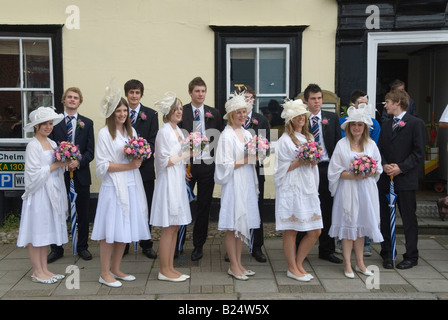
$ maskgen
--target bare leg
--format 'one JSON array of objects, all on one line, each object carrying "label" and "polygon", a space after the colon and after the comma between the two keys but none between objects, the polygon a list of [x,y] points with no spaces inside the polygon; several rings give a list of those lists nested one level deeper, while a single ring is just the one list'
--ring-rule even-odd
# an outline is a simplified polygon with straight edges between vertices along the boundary
[{"label": "bare leg", "polygon": [[296,242],[295,244],[296,239],[297,231],[293,230],[286,230],[284,231],[283,242],[283,249],[284,253],[288,266],[288,270],[293,274],[298,277],[303,277],[304,273],[300,271],[297,267],[296,256]]},{"label": "bare leg", "polygon": [[105,281],[111,283],[115,281],[114,277],[110,274],[111,259],[114,248],[114,244],[112,243],[108,243],[104,240],[100,240],[100,251],[101,273],[101,278]]},{"label": "bare leg", "polygon": [[175,270],[173,265],[174,261],[174,249],[175,249],[178,226],[169,226],[162,229],[159,246],[160,258],[160,273],[166,277],[171,278],[178,278],[181,274]]},{"label": "bare leg", "polygon": [[[35,247],[31,244],[28,244],[27,248],[33,270],[33,275],[38,278],[44,280],[48,280],[52,277],[46,273],[42,264],[42,252],[41,247]],[[46,254],[45,256],[45,264],[46,262]]]},{"label": "bare leg", "polygon": [[228,230],[225,235],[225,245],[226,249],[230,262],[230,269],[232,273],[238,276],[242,275],[244,271],[241,267],[241,260],[242,242],[239,238],[235,237],[234,231]]},{"label": "bare leg", "polygon": [[353,273],[352,267],[351,264],[351,254],[353,247],[353,245],[354,241],[346,239],[342,239],[342,252],[344,260],[344,265],[345,273]]},{"label": "bare leg", "polygon": [[354,243],[354,250],[356,262],[356,264],[360,270],[364,272],[366,271],[366,267],[364,263],[363,255],[364,241],[364,237],[357,238]]},{"label": "bare leg", "polygon": [[297,267],[300,272],[304,274],[308,274],[307,273],[303,266],[303,263],[307,256],[319,237],[321,233],[321,229],[318,229],[314,230],[309,230],[301,241],[297,251],[296,261]]},{"label": "bare leg", "polygon": [[126,243],[116,242],[114,242],[113,247],[113,249],[111,257],[111,269],[110,269],[113,274],[119,277],[125,277],[128,275],[122,272],[121,273],[120,267],[123,255],[126,245]]}]

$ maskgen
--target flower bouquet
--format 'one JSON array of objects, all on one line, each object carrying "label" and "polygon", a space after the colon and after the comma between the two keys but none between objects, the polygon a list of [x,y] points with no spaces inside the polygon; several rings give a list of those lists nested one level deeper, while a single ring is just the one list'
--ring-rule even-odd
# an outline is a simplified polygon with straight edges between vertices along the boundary
[{"label": "flower bouquet", "polygon": [[268,140],[260,135],[260,136],[255,135],[249,140],[245,146],[245,151],[248,155],[252,155],[252,156],[256,155],[261,152],[261,153],[266,154],[266,152],[269,148],[269,144]]},{"label": "flower bouquet", "polygon": [[362,156],[355,157],[351,163],[350,162],[349,171],[356,175],[360,175],[364,176],[369,175],[376,175],[378,172],[377,165],[377,161],[374,159],[366,155],[360,155]]},{"label": "flower bouquet", "polygon": [[127,159],[131,160],[137,157],[139,157],[143,159],[144,160],[150,158],[150,157],[152,153],[150,146],[146,139],[145,139],[141,137],[136,137],[129,139],[129,140],[125,145],[123,151],[124,154]]},{"label": "flower bouquet", "polygon": [[319,144],[318,142],[313,141],[309,141],[297,147],[297,159],[307,162],[316,162],[320,161],[322,155],[323,149]]},{"label": "flower bouquet", "polygon": [[194,151],[194,152],[206,150],[209,146],[209,140],[206,135],[203,134],[199,132],[192,132],[183,140],[182,145],[182,149],[184,152],[187,151]]},{"label": "flower bouquet", "polygon": [[78,147],[70,142],[65,141],[61,141],[58,146],[54,149],[53,156],[56,161],[67,162],[71,160],[77,160],[79,161],[82,157]]}]

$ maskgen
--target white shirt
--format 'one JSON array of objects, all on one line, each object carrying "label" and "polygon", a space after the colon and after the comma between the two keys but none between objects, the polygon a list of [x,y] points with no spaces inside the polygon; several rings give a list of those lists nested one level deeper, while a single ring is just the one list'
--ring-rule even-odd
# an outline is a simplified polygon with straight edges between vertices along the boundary
[{"label": "white shirt", "polygon": [[[204,105],[200,106],[202,107],[197,108],[191,104],[192,108],[193,116],[193,131],[195,131],[195,127],[196,121],[194,120],[195,114],[195,110],[198,109],[199,111],[200,120],[201,126],[201,133],[204,134],[205,134],[206,130],[205,123],[205,118]],[[207,159],[211,159],[210,152],[211,151],[208,150],[201,152],[202,153],[195,158],[205,160]]]}]

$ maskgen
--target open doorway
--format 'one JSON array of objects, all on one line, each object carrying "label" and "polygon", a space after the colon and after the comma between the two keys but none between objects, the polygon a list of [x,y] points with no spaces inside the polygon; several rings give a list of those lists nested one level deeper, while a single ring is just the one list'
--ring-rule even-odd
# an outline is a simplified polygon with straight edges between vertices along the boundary
[{"label": "open doorway", "polygon": [[376,105],[378,111],[374,116],[380,121],[383,108],[384,95],[390,89],[389,85],[392,80],[399,79],[405,82],[407,91],[415,102],[418,116],[426,122],[428,135],[428,150],[425,161],[424,175],[422,179],[424,188],[442,191],[446,184],[448,174],[447,170],[448,156],[448,130],[444,129],[438,130],[437,123],[448,102],[448,46],[448,31],[438,31],[404,32],[394,32],[378,33],[369,37],[368,46],[368,88],[369,100]]}]

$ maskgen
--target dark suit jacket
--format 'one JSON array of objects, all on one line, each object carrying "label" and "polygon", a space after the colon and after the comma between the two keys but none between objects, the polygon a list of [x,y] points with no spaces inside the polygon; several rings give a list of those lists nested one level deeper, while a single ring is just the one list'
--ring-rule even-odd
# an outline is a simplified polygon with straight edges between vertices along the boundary
[{"label": "dark suit jacket", "polygon": [[[159,129],[158,115],[157,111],[147,107],[141,105],[139,114],[138,114],[136,122],[133,126],[135,129],[139,137],[142,137],[147,140],[153,153],[150,158],[143,161],[141,166],[140,171],[143,181],[154,180],[155,178],[154,160],[155,142],[156,136]],[[142,114],[146,115],[146,119],[143,119]]]},{"label": "dark suit jacket", "polygon": [[[75,139],[74,143],[78,146],[82,156],[80,163],[79,169],[74,171],[74,175],[78,178],[80,185],[87,186],[91,184],[91,176],[89,164],[94,158],[94,132],[93,121],[83,116],[78,113],[78,118],[77,122],[81,121],[85,124],[84,128],[80,128],[79,125],[76,125],[75,134]],[[55,126],[49,137],[57,143],[64,141],[68,139],[65,119]]]},{"label": "dark suit jacket", "polygon": [[[341,138],[341,129],[339,123],[339,118],[336,113],[328,111],[322,110],[321,111],[322,118],[321,121],[325,119],[329,122],[326,124],[321,123],[323,133],[322,133],[324,141],[325,147],[327,152],[330,159],[337,143]],[[310,127],[310,132],[312,128]],[[310,122],[310,126],[311,126],[311,121]]]},{"label": "dark suit jacket", "polygon": [[[218,109],[210,107],[211,106],[204,105],[205,128],[206,130],[211,129],[215,129],[220,132],[223,130],[223,119]],[[191,103],[183,106],[183,110],[182,121],[178,124],[179,128],[183,129],[190,133],[193,131],[193,108]],[[215,145],[219,139],[219,135],[210,135],[210,132],[206,132],[206,134],[209,139],[211,144],[215,141]],[[214,155],[214,149],[212,147],[210,151],[212,158]],[[212,117],[206,118],[206,113],[212,114]]]},{"label": "dark suit jacket", "polygon": [[[426,141],[426,130],[424,122],[420,119],[411,115],[407,112],[402,119],[406,124],[395,132],[397,133],[392,133],[392,127],[393,119],[386,120],[382,126],[378,143],[378,147],[382,158],[382,164],[396,163],[403,172],[394,178],[394,186],[397,191],[409,191],[418,189],[419,165],[424,158]],[[385,172],[380,176],[379,186],[385,190],[389,189],[390,185],[390,179]]]}]

